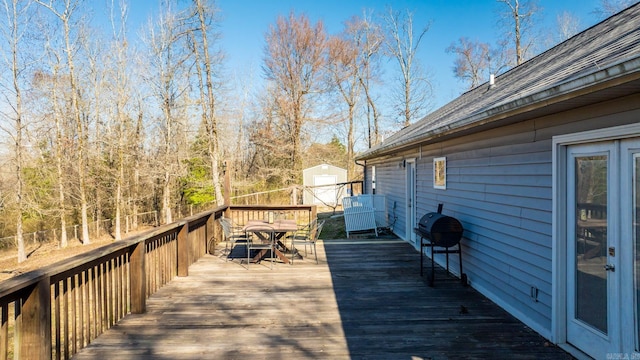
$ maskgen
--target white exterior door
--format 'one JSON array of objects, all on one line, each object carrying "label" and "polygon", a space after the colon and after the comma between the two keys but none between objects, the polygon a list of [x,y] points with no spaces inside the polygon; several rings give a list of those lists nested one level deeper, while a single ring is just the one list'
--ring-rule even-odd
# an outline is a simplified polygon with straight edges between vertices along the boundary
[{"label": "white exterior door", "polygon": [[406,160],[406,201],[407,208],[406,211],[407,216],[406,227],[406,240],[412,244],[419,250],[420,245],[418,242],[416,235],[413,230],[416,226],[416,208],[415,204],[416,198],[416,169],[415,160]]},{"label": "white exterior door", "polygon": [[621,353],[628,354],[630,359],[640,359],[640,237],[640,139],[623,141],[621,145],[621,184],[622,194],[620,199],[622,211],[621,217],[620,248],[620,290],[619,302],[621,310]]},{"label": "white exterior door", "polygon": [[567,146],[566,232],[566,342],[595,358],[640,358],[638,295],[640,289],[638,247],[638,204],[640,189],[640,141],[628,139]]},{"label": "white exterior door", "polygon": [[616,326],[619,322],[619,314],[616,310],[615,304],[618,285],[615,269],[617,241],[615,220],[619,218],[614,204],[616,188],[616,155],[614,141],[590,145],[576,145],[568,148],[567,215],[567,342],[596,358],[603,358],[610,349],[619,347],[619,339],[616,332]]}]

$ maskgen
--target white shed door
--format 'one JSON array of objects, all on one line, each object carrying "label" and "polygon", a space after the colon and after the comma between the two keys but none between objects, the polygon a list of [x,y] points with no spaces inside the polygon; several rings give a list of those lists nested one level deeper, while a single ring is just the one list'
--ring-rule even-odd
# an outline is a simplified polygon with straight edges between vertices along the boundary
[{"label": "white shed door", "polygon": [[337,175],[314,175],[314,204],[335,204],[337,200],[336,188],[335,185],[337,182]]}]

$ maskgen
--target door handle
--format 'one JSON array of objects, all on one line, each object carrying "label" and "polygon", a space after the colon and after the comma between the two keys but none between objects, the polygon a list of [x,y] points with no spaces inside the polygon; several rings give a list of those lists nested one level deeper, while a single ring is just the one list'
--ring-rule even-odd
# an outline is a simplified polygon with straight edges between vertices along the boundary
[{"label": "door handle", "polygon": [[604,264],[604,269],[607,271],[615,272],[615,266],[612,264],[606,264],[605,266]]}]

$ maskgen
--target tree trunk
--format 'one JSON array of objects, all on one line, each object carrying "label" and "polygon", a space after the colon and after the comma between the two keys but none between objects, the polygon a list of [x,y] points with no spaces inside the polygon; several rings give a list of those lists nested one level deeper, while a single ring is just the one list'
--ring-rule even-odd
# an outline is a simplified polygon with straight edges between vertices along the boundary
[{"label": "tree trunk", "polygon": [[220,155],[218,133],[218,126],[215,111],[215,97],[213,91],[211,60],[209,50],[207,30],[207,23],[205,17],[205,11],[202,0],[195,0],[200,23],[200,32],[202,37],[207,95],[207,104],[205,114],[208,126],[209,153],[211,165],[211,175],[215,193],[216,201],[220,207],[224,202],[220,181],[218,164],[220,163]]},{"label": "tree trunk", "polygon": [[138,207],[140,196],[140,157],[139,148],[138,144],[141,144],[142,136],[142,124],[144,116],[141,103],[137,103],[140,108],[136,125],[135,138],[134,144],[136,144],[134,152],[134,156],[133,183],[133,195],[132,193],[133,203],[132,214],[133,216],[132,227],[137,230],[138,226],[138,219],[139,205]]},{"label": "tree trunk", "polygon": [[379,128],[379,115],[377,109],[369,91],[368,81],[365,83],[363,78],[361,76],[360,82],[364,90],[367,103],[367,109],[370,109],[372,113],[371,115],[373,119],[373,134],[369,133],[369,148],[376,145],[380,142]]},{"label": "tree trunk", "polygon": [[165,173],[163,188],[162,200],[162,204],[163,216],[165,220],[165,224],[168,224],[172,222],[171,201],[171,197],[170,174],[167,170]]},{"label": "tree trunk", "polygon": [[516,55],[517,65],[520,65],[523,61],[523,53],[521,43],[521,26],[519,10],[519,0],[516,0],[515,3],[514,19],[515,27],[514,32],[515,30],[515,37]]},{"label": "tree trunk", "polygon": [[61,113],[58,104],[57,86],[58,72],[58,66],[54,65],[52,92],[53,114],[54,114],[56,131],[56,151],[55,151],[58,188],[58,209],[59,213],[61,230],[60,247],[65,249],[68,245],[68,238],[66,228],[66,191],[64,181],[63,158],[63,146],[61,122]]},{"label": "tree trunk", "polygon": [[14,149],[15,159],[16,181],[16,240],[18,248],[17,259],[19,264],[27,259],[23,235],[23,210],[24,206],[23,193],[23,188],[24,182],[22,174],[23,159],[22,146],[23,148],[22,139],[22,116],[23,116],[21,87],[19,83],[18,42],[19,42],[17,1],[13,0],[11,10],[6,9],[7,13],[9,10],[13,13],[9,16],[12,21],[11,25],[12,29],[10,42],[11,42],[11,59],[13,89],[15,93],[15,145]]}]

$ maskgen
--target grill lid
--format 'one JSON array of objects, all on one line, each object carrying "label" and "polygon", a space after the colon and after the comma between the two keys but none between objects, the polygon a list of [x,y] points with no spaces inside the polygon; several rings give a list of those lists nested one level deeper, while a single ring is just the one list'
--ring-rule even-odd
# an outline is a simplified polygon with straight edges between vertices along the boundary
[{"label": "grill lid", "polygon": [[463,228],[460,222],[456,219],[452,217],[440,214],[441,213],[432,212],[424,215],[420,220],[416,229],[416,233],[434,243],[434,245],[442,247],[450,247],[458,244],[462,236]]}]

